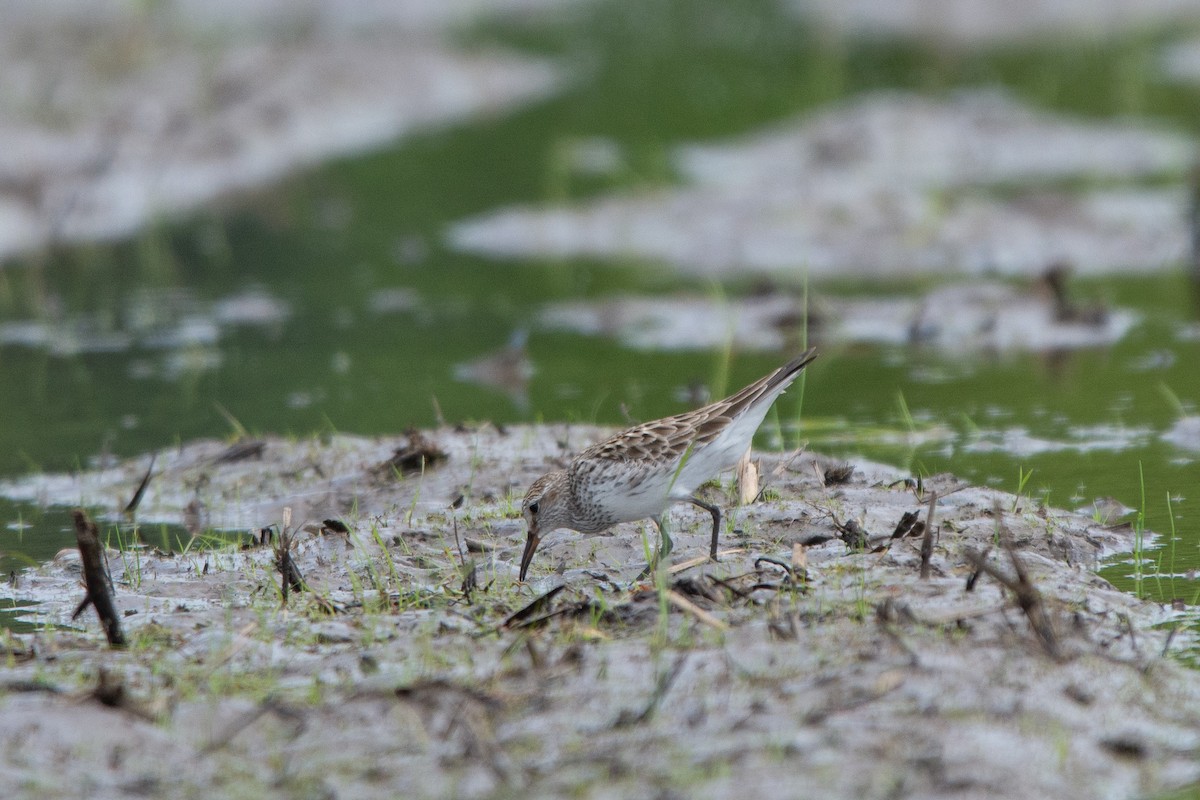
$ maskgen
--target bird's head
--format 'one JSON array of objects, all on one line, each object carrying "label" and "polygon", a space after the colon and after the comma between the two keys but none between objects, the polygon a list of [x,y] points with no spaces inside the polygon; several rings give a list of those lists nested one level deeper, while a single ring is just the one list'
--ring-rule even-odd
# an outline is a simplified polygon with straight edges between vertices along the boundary
[{"label": "bird's head", "polygon": [[522,502],[522,513],[528,525],[528,534],[520,565],[519,580],[524,581],[530,564],[543,535],[562,527],[566,527],[570,520],[569,503],[569,484],[566,472],[560,470],[545,474],[530,486]]}]

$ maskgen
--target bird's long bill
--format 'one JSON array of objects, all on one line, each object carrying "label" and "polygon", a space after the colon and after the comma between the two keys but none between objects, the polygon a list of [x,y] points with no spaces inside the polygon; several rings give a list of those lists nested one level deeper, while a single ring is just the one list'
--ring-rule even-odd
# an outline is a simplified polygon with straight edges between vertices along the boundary
[{"label": "bird's long bill", "polygon": [[528,534],[520,565],[519,581],[524,581],[526,577],[527,571],[536,550],[540,542],[540,537],[531,529]]}]

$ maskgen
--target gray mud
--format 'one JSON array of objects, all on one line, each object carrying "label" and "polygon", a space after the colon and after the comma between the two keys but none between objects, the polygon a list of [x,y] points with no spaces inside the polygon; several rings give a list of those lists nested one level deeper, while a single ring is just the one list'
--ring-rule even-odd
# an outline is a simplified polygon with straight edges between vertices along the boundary
[{"label": "gray mud", "polygon": [[[815,277],[935,275],[1039,275],[1054,262],[1065,262],[1090,275],[1161,270],[1188,253],[1184,177],[1195,157],[1195,142],[1184,135],[1133,122],[1080,120],[1031,108],[1000,92],[974,89],[941,101],[901,92],[875,92],[737,140],[678,148],[674,162],[687,184],[678,188],[606,196],[574,207],[507,207],[457,223],[448,231],[451,244],[464,250],[501,258],[563,258],[642,259],[670,265],[685,275],[715,277],[759,273]],[[1147,180],[1172,177],[1173,183],[1149,186]]]},{"label": "gray mud", "polygon": [[[1179,615],[1116,590],[1093,572],[1106,556],[1132,548],[1132,531],[942,475],[913,487],[900,469],[859,461],[846,477],[811,453],[760,456],[762,499],[730,512],[719,564],[706,561],[708,524],[691,506],[674,510],[675,566],[656,581],[636,582],[649,525],[620,525],[608,536],[551,535],[538,553],[528,586],[515,583],[524,529],[516,510],[520,494],[539,473],[606,433],[593,427],[479,427],[385,440],[338,436],[324,442],[271,439],[234,451],[216,441],[163,450],[138,515],[147,530],[159,522],[252,529],[293,520],[295,561],[310,588],[282,604],[271,546],[235,546],[165,555],[145,546],[108,554],[130,648],[108,651],[91,610],[73,624],[69,616],[83,594],[74,552],[17,576],[5,595],[37,603],[29,618],[46,624],[39,632],[9,635],[0,706],[0,782],[5,797],[117,796],[132,793],[175,797],[685,796],[1115,798],[1140,796],[1200,778],[1200,688],[1193,673],[1168,655],[1192,643],[1163,629]],[[146,470],[147,457],[100,471],[33,477],[0,486],[6,496],[90,505],[96,515],[116,518]],[[922,536],[891,537],[905,512],[927,515],[931,491],[938,493],[928,579],[920,578]],[[968,588],[974,552],[1008,581],[1016,569],[1005,540],[1028,575],[1025,612],[995,576],[982,575]],[[465,598],[456,531],[476,576],[469,603]],[[726,475],[705,491],[727,509],[733,491]],[[535,598],[562,585],[539,609],[512,617]],[[343,521],[349,533],[321,529],[325,518]],[[417,452],[446,455],[421,470]]]},{"label": "gray mud", "polygon": [[0,111],[0,258],[55,242],[75,242],[126,236],[156,218],[192,210],[221,196],[266,185],[294,171],[334,157],[382,147],[402,135],[535,101],[557,90],[561,71],[549,62],[501,52],[466,49],[451,42],[447,29],[485,14],[536,9],[536,0],[490,0],[457,5],[415,0],[394,3],[236,2],[109,3],[105,2],[48,3],[41,0],[9,0],[0,30],[0,65],[6,80]]},{"label": "gray mud", "polygon": [[1106,346],[1121,340],[1139,319],[1133,311],[1097,306],[1069,309],[1043,285],[1024,289],[995,282],[980,282],[972,284],[951,284],[914,296],[841,297],[823,294],[813,298],[781,291],[738,298],[692,295],[665,297],[614,296],[598,301],[568,301],[547,305],[538,318],[543,327],[617,339],[627,347],[644,350],[707,350],[731,345],[741,350],[794,350],[807,338],[818,343],[894,345],[915,345],[959,356],[1001,352],[1042,352]]}]

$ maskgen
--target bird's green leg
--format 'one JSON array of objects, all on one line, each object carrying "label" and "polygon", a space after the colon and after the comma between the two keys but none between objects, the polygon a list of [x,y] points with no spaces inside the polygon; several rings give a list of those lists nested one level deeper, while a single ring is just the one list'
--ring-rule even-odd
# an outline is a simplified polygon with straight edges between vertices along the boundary
[{"label": "bird's green leg", "polygon": [[658,556],[658,560],[665,559],[671,552],[673,547],[673,543],[670,537],[666,514],[665,513],[655,520],[660,532],[660,544]]},{"label": "bird's green leg", "polygon": [[649,562],[635,580],[641,580],[654,574],[658,566],[670,553],[673,547],[673,543],[670,537],[665,513],[659,517],[653,520],[658,528],[660,535],[660,542],[656,552],[652,556]]}]

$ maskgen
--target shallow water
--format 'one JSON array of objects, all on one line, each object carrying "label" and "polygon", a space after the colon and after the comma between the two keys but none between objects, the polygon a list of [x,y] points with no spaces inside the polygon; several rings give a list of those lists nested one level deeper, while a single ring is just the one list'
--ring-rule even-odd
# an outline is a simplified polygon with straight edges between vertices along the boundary
[{"label": "shallow water", "polygon": [[[615,265],[583,261],[498,263],[453,252],[442,243],[449,224],[500,206],[587,198],[605,190],[670,182],[669,149],[681,143],[740,133],[866,89],[895,87],[937,93],[957,86],[1000,83],[1038,106],[1100,116],[1138,114],[1198,130],[1200,91],[1162,82],[1146,65],[1172,34],[1073,46],[1027,46],[946,57],[896,40],[852,44],[822,34],[759,2],[681,4],[611,3],[537,27],[476,34],[567,58],[578,77],[565,94],[519,113],[407,139],[384,153],[338,162],[178,223],[154,225],[131,241],[54,250],[20,259],[0,272],[0,474],[70,470],[197,437],[228,437],[237,429],[305,435],[331,430],[371,434],[463,420],[571,420],[617,424],[671,414],[757,377],[782,361],[786,353],[655,353],[532,326],[539,309],[552,301],[630,291],[661,292],[690,285],[634,258]],[[763,429],[763,444],[790,447],[806,439],[814,449],[900,462],[925,475],[946,470],[1071,508],[1108,496],[1145,513],[1146,527],[1179,538],[1135,564],[1117,563],[1105,574],[1124,588],[1193,603],[1200,586],[1188,573],[1200,567],[1200,451],[1162,438],[1184,413],[1196,414],[1200,391],[1200,301],[1181,264],[1158,276],[1076,281],[1078,295],[1137,311],[1142,321],[1114,347],[1048,355],[948,356],[899,346],[827,346],[803,389],[787,394]],[[0,501],[0,564],[5,572],[45,559],[74,540],[66,514]],[[527,330],[527,356],[481,385],[461,379],[481,372],[467,365],[502,348]],[[930,283],[913,281],[890,286],[909,293]],[[844,280],[836,289],[862,291],[863,285]]]}]

